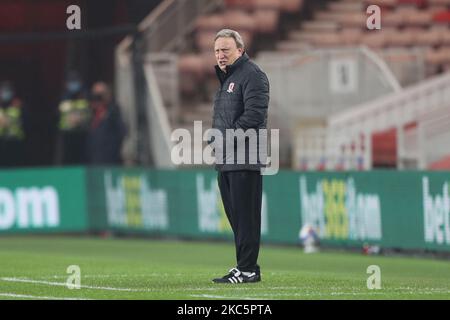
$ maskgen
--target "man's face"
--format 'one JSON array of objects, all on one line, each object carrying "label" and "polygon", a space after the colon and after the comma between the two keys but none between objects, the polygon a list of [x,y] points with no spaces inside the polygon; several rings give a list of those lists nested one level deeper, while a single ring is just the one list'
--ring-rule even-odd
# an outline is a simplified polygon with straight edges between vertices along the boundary
[{"label": "man's face", "polygon": [[230,37],[220,37],[215,42],[215,54],[217,63],[221,70],[225,72],[227,65],[232,65],[238,58],[242,56],[243,52],[243,48],[237,48],[237,45],[234,39]]},{"label": "man's face", "polygon": [[91,103],[94,108],[98,107],[102,105],[110,103],[109,102],[109,98],[108,87],[103,83],[95,83],[92,88],[91,95]]}]

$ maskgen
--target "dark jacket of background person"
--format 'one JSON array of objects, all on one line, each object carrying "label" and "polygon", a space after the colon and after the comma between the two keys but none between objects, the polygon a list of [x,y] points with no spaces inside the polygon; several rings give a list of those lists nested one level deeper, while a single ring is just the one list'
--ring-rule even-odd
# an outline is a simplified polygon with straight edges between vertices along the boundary
[{"label": "dark jacket of background person", "polygon": [[121,154],[121,147],[126,132],[124,124],[121,118],[120,109],[115,103],[111,102],[102,110],[95,110],[93,116],[88,134],[87,145],[87,156],[88,164],[95,165],[117,165],[122,163]]},{"label": "dark jacket of background person", "polygon": [[[229,144],[225,146],[226,129],[242,129],[244,132],[249,129],[255,129],[256,133],[261,129],[265,129],[267,125],[267,115],[269,99],[269,84],[268,79],[264,72],[254,63],[249,58],[245,52],[241,57],[236,60],[231,66],[227,66],[227,72],[225,73],[216,65],[216,71],[221,86],[215,95],[214,102],[213,123],[212,127],[221,131],[223,135],[224,142],[223,149],[223,164],[216,164],[216,169],[220,171],[251,170],[260,170],[264,163],[258,156],[259,148],[251,147],[250,149],[246,138],[245,151],[245,164],[238,164],[237,159],[237,141],[230,141],[235,143],[234,150],[234,162],[230,164],[225,163],[229,160],[229,153],[227,158],[227,147],[232,148]],[[258,162],[254,164],[249,163],[249,152],[256,153]],[[216,149],[216,158],[218,149]]]}]

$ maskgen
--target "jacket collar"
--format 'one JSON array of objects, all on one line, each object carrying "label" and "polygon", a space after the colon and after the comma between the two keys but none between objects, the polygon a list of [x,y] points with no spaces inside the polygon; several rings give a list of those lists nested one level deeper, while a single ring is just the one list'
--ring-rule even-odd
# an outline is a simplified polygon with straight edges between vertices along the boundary
[{"label": "jacket collar", "polygon": [[222,84],[228,76],[229,77],[235,70],[236,70],[246,62],[249,60],[249,57],[245,51],[242,56],[237,59],[232,65],[226,66],[226,73],[222,71],[218,65],[215,66],[216,74]]}]

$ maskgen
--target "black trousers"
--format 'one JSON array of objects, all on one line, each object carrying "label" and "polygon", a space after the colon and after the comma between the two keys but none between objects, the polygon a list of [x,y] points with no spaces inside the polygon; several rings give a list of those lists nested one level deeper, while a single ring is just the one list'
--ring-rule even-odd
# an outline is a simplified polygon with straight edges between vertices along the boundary
[{"label": "black trousers", "polygon": [[239,270],[246,272],[256,272],[260,270],[257,261],[259,253],[261,229],[262,182],[262,176],[259,171],[227,171],[218,173],[218,182],[224,207],[230,224],[233,229],[236,251],[237,266]]}]

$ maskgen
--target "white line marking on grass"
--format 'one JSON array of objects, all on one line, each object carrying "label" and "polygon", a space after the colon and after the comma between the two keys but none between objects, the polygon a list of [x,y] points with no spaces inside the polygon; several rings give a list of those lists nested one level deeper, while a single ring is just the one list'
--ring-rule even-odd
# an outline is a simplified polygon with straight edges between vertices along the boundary
[{"label": "white line marking on grass", "polygon": [[57,297],[41,296],[27,295],[11,293],[0,293],[0,297],[18,298],[29,299],[49,300],[89,300],[91,299],[79,298],[75,298]]},{"label": "white line marking on grass", "polygon": [[[192,297],[225,299],[230,299],[235,300],[239,299],[248,300],[264,300],[277,299],[277,297],[301,297],[320,296],[327,297],[335,295],[362,295],[362,293],[334,293],[336,292],[329,293],[325,293],[311,292],[309,293],[275,293],[271,294],[269,293],[265,294],[259,293],[254,296],[250,295],[245,297],[241,296],[235,296],[229,295],[231,296],[208,295],[209,294],[189,295]],[[384,294],[382,293],[367,293],[369,295]]]},{"label": "white line marking on grass", "polygon": [[439,293],[450,293],[450,291],[419,291],[411,292],[413,291],[399,292],[379,292],[381,291],[374,292],[330,292],[329,293],[323,292],[311,292],[297,293],[293,292],[289,293],[258,293],[254,296],[251,294],[245,297],[233,295],[215,295],[201,294],[189,295],[192,297],[206,298],[219,299],[232,299],[234,300],[239,299],[250,300],[254,299],[259,300],[276,299],[282,297],[321,297],[344,296],[365,296],[388,295],[427,295]]},{"label": "white line marking on grass", "polygon": [[[81,288],[99,290],[126,292],[130,292],[167,293],[204,291],[205,294],[200,294],[190,295],[193,297],[225,299],[223,298],[234,299],[239,295],[239,291],[247,297],[241,297],[240,299],[268,299],[279,297],[299,297],[318,296],[322,297],[343,296],[347,295],[352,296],[365,296],[388,295],[419,295],[442,294],[450,294],[449,290],[445,288],[429,288],[417,289],[408,287],[392,288],[385,288],[380,291],[374,292],[367,292],[353,287],[353,292],[339,291],[335,286],[331,292],[318,292],[317,288],[307,287],[288,287],[278,286],[270,287],[264,286],[259,287],[255,286],[247,287],[238,286],[228,287],[226,288],[237,291],[230,292],[230,296],[206,294],[207,291],[215,291],[219,288],[211,284],[211,286],[203,287],[192,287],[174,288],[170,287],[154,289],[148,288],[123,288],[95,286],[81,285]],[[56,282],[13,277],[2,277],[0,281],[28,283],[64,287],[68,285],[64,282]],[[255,292],[254,296],[246,290],[261,290],[268,291],[269,293],[261,293]],[[279,292],[280,291],[293,291],[295,292]],[[270,293],[276,289],[277,293]]]},{"label": "white line marking on grass", "polygon": [[[64,281],[63,283],[59,282],[55,282],[36,280],[29,279],[15,278],[0,278],[0,280],[10,282],[16,282],[27,283],[40,284],[54,286],[61,286],[66,287],[67,285]],[[149,290],[143,289],[122,288],[106,287],[91,286],[81,285],[80,287],[82,288],[100,290],[116,291],[137,292],[149,292]]]},{"label": "white line marking on grass", "polygon": [[[81,288],[91,289],[98,290],[119,291],[126,292],[151,292],[155,293],[168,292],[193,291],[198,291],[196,290],[202,291],[217,290],[217,288],[208,287],[200,288],[202,287],[190,288],[189,287],[183,288],[171,288],[161,289],[153,290],[155,289],[137,288],[124,288],[108,287],[94,286],[80,285]],[[36,280],[25,278],[6,277],[2,277],[0,280],[2,281],[24,283],[39,284],[53,286],[58,286],[65,287],[67,286],[66,282],[54,282],[50,281]]]},{"label": "white line marking on grass", "polygon": [[[133,274],[129,275],[119,274],[93,274],[83,275],[82,278],[95,278],[93,279],[99,278],[97,279],[104,278],[137,278],[146,277],[144,278],[151,277],[184,277],[187,275],[185,274],[180,274],[158,273],[150,273],[148,274]],[[52,276],[47,276],[37,277],[37,279],[43,279],[41,280],[52,279],[67,279],[67,275],[54,275]],[[17,277],[20,278],[22,277]]]},{"label": "white line marking on grass", "polygon": [[235,299],[252,300],[264,300],[264,298],[254,297],[239,297],[227,296],[215,295],[201,294],[199,295],[189,295],[192,297],[206,298],[219,299],[230,299],[237,300]]}]

